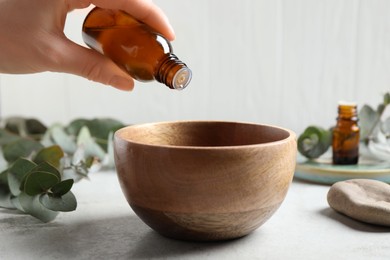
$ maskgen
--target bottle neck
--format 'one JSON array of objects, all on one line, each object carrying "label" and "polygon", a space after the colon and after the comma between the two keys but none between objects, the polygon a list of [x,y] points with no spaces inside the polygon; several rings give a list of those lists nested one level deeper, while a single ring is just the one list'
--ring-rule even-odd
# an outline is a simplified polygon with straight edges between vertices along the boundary
[{"label": "bottle neck", "polygon": [[158,65],[154,76],[157,81],[166,85],[170,88],[180,90],[184,89],[190,82],[192,77],[192,73],[190,69],[172,53],[168,53],[161,59]]},{"label": "bottle neck", "polygon": [[355,104],[339,104],[338,109],[338,119],[341,120],[349,120],[356,121],[358,120],[357,111],[357,105]]}]

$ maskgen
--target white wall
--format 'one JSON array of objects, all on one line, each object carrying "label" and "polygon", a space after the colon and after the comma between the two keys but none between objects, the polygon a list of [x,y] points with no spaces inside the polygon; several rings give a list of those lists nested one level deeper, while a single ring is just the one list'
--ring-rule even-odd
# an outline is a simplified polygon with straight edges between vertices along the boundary
[{"label": "white wall", "polygon": [[[385,91],[390,91],[390,1],[386,0],[192,0],[154,0],[166,11],[178,37],[173,43],[174,51],[193,71],[193,81],[186,90],[179,92],[171,90],[158,83],[138,83],[132,93],[123,92],[71,75],[48,73],[32,75],[0,75],[1,116],[18,115],[40,118],[48,124],[55,122],[66,122],[78,117],[115,117],[127,123],[190,119],[209,119],[250,121],[278,125],[289,128],[299,133],[309,124],[318,124],[327,127],[334,123],[337,103],[341,99],[377,105]],[[72,13],[68,19],[66,33],[70,38],[82,44],[80,32],[86,10]]]}]

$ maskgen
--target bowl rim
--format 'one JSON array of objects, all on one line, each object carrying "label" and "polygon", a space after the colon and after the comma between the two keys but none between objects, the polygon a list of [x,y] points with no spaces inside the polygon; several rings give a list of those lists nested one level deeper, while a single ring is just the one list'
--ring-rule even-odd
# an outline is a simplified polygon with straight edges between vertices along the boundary
[{"label": "bowl rim", "polygon": [[[209,150],[227,150],[248,148],[252,147],[271,146],[278,145],[282,143],[287,143],[292,139],[296,140],[296,133],[286,128],[269,124],[263,124],[251,122],[243,121],[217,120],[175,120],[171,121],[161,121],[145,123],[135,124],[126,126],[119,129],[114,133],[114,138],[125,142],[144,146],[164,148],[174,149],[178,149]],[[246,125],[261,126],[273,128],[287,132],[289,135],[285,138],[276,141],[254,144],[235,145],[217,146],[202,146],[180,145],[153,144],[147,143],[126,139],[121,136],[121,133],[125,131],[130,128],[136,128],[149,126],[154,125],[172,124],[175,123],[230,123]]]}]

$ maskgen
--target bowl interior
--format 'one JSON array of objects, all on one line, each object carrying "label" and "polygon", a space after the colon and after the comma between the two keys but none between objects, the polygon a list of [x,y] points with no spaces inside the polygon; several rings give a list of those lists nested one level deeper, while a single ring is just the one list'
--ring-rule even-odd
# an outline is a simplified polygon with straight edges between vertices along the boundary
[{"label": "bowl interior", "polygon": [[290,132],[281,128],[265,125],[260,125],[247,123],[214,121],[179,121],[175,122],[171,122],[155,123],[131,126],[122,129],[117,132],[117,136],[127,141],[149,145],[164,146],[206,147],[214,147],[237,146],[262,144],[284,140],[290,136]]}]

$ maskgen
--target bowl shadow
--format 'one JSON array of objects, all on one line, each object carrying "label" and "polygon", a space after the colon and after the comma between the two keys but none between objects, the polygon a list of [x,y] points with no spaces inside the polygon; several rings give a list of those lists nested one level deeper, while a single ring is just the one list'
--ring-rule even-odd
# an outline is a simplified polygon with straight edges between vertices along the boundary
[{"label": "bowl shadow", "polygon": [[8,241],[2,241],[2,248],[9,250],[17,250],[17,252],[5,252],[9,255],[14,255],[22,258],[27,257],[30,259],[67,259],[71,258],[80,259],[140,259],[163,258],[182,258],[186,256],[192,256],[200,252],[207,255],[213,251],[230,246],[234,243],[241,243],[245,241],[246,237],[229,241],[219,242],[190,242],[171,239],[160,235],[156,232],[152,230],[146,225],[135,215],[95,220],[66,224],[57,221],[45,224],[40,222],[29,216],[23,215],[14,215],[3,219],[2,217],[0,226],[4,232],[3,235],[8,235],[13,238]]}]

